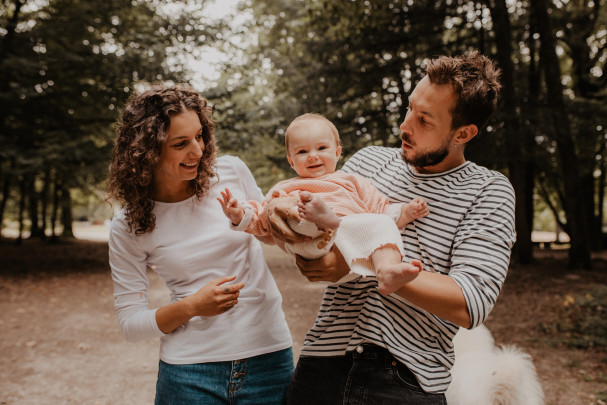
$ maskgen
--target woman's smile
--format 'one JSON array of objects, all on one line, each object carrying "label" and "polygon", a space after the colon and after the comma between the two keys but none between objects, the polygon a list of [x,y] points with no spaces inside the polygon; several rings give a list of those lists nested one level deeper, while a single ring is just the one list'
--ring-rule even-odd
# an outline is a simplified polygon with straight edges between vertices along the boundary
[{"label": "woman's smile", "polygon": [[185,162],[181,163],[181,166],[183,166],[188,169],[194,169],[198,167],[199,161],[197,160],[198,161],[190,162]]}]

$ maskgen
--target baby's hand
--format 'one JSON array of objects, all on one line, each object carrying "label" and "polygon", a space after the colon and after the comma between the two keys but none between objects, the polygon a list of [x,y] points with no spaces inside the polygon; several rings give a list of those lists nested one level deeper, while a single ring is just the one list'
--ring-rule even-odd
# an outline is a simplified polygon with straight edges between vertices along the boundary
[{"label": "baby's hand", "polygon": [[414,219],[425,217],[429,215],[429,208],[426,202],[423,198],[416,198],[406,205],[407,215]]},{"label": "baby's hand", "polygon": [[397,222],[397,225],[399,229],[403,227],[414,220],[418,218],[425,217],[429,215],[429,208],[426,202],[423,198],[416,198],[408,203],[403,205],[401,210],[401,214]]},{"label": "baby's hand", "polygon": [[221,192],[221,198],[217,198],[222,207],[223,212],[230,220],[234,225],[239,225],[244,215],[244,208],[240,204],[237,199],[235,199],[227,187],[224,191]]}]

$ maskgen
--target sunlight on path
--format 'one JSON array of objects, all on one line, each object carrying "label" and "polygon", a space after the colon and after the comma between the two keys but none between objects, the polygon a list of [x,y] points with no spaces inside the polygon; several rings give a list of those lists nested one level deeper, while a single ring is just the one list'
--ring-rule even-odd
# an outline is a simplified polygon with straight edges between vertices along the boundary
[{"label": "sunlight on path", "polygon": [[[73,222],[73,231],[74,235],[77,239],[93,241],[108,241],[109,235],[109,220],[104,224],[92,224],[88,222]],[[2,230],[2,236],[9,238],[18,238],[18,230],[13,227],[8,227],[3,229]],[[29,238],[29,230],[23,233],[23,238]]]},{"label": "sunlight on path", "polygon": [[109,235],[109,220],[105,224],[101,225],[92,225],[88,223],[84,222],[73,222],[73,228],[74,236],[79,239],[85,240],[98,241],[108,241]]},{"label": "sunlight on path", "polygon": [[[77,239],[95,241],[108,241],[109,235],[109,226],[110,222],[109,220],[102,224],[92,224],[88,222],[73,222],[73,231],[74,235]],[[539,243],[548,243],[556,241],[563,243],[569,242],[569,238],[566,233],[562,232],[557,236],[554,232],[532,231],[532,241]],[[2,236],[16,238],[18,234],[17,230],[12,228],[6,228],[2,230]],[[29,232],[25,232],[23,236],[25,238],[29,237]]]}]

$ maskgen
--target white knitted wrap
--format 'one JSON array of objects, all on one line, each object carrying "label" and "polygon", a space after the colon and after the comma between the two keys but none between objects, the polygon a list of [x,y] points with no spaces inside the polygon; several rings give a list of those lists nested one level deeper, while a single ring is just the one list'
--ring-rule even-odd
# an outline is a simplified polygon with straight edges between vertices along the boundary
[{"label": "white knitted wrap", "polygon": [[335,243],[349,266],[352,274],[375,276],[374,266],[370,257],[373,252],[379,248],[388,245],[396,246],[404,257],[404,248],[401,235],[393,219],[386,215],[365,213],[363,214],[354,214],[341,217],[341,222],[331,241],[323,248],[319,250],[318,245],[322,240],[321,233],[315,225],[305,220],[299,223],[291,219],[287,220],[289,225],[296,232],[316,238],[309,242],[285,246],[290,253],[298,254],[305,258],[316,259],[327,253],[331,246]]},{"label": "white knitted wrap", "polygon": [[335,240],[335,234],[324,248],[318,248],[318,246],[323,240],[323,232],[318,229],[315,224],[304,219],[298,222],[293,219],[289,218],[287,222],[290,228],[294,231],[300,234],[312,237],[312,241],[293,244],[285,244],[285,249],[288,253],[297,254],[307,259],[316,259],[325,255],[331,248]]}]

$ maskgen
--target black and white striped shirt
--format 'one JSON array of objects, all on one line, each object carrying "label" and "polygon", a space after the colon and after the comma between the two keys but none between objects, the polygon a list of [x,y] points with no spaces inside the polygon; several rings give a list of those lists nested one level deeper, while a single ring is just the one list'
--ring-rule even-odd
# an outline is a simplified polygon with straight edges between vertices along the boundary
[{"label": "black and white striped shirt", "polygon": [[[493,307],[505,279],[509,263],[511,248],[515,240],[514,219],[514,190],[505,175],[468,162],[447,172],[436,174],[418,174],[402,160],[400,148],[371,147],[360,150],[343,167],[344,171],[359,174],[367,178],[383,193],[396,202],[406,202],[416,197],[423,197],[428,203],[431,212],[428,217],[417,219],[401,231],[406,253],[405,261],[420,259],[424,270],[446,274],[453,278],[463,290],[474,328],[483,323]],[[457,325],[439,318],[409,303],[398,295],[382,296],[377,289],[375,277],[359,278],[344,283],[327,287],[315,324],[307,334],[301,354],[305,356],[342,356],[364,341],[384,347],[412,370],[424,390],[438,393],[446,391],[451,379],[450,370],[454,361],[452,339],[459,329]]]}]

